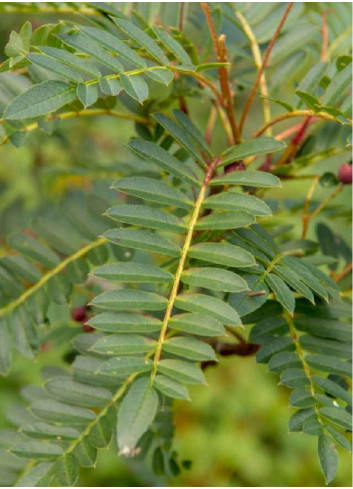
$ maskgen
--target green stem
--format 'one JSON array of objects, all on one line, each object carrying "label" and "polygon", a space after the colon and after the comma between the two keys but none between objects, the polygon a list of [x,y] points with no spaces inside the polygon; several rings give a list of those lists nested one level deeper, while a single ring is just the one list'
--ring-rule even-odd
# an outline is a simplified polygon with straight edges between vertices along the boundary
[{"label": "green stem", "polygon": [[35,284],[29,288],[19,297],[15,300],[11,302],[7,305],[0,309],[0,317],[11,311],[22,304],[25,301],[32,295],[42,287],[54,276],[64,269],[67,265],[81,257],[87,253],[91,250],[97,247],[102,245],[108,241],[103,237],[96,240],[81,248],[75,253],[69,256],[61,262],[55,267],[42,276],[40,280]]},{"label": "green stem", "polygon": [[201,209],[205,196],[207,187],[212,175],[214,169],[219,161],[216,157],[209,166],[203,183],[200,192],[196,201],[194,210],[189,223],[187,233],[182,250],[180,259],[177,270],[175,274],[174,280],[169,298],[162,325],[155,353],[152,370],[151,379],[151,383],[153,383],[158,367],[158,363],[160,359],[168,327],[169,322],[178,292],[182,273],[183,273],[187,256],[192,240],[196,224],[200,214]]}]

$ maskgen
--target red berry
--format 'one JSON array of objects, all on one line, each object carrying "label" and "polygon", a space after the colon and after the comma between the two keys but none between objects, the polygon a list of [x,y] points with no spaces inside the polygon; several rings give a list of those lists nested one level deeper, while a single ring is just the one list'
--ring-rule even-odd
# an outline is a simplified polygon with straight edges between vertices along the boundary
[{"label": "red berry", "polygon": [[345,163],[340,166],[338,173],[338,177],[341,183],[346,184],[351,184],[352,182],[352,165],[348,163]]},{"label": "red berry", "polygon": [[246,170],[246,167],[243,161],[241,160],[237,161],[235,161],[225,166],[225,172],[226,174],[237,171],[242,171]]},{"label": "red berry", "polygon": [[87,320],[87,314],[86,307],[84,306],[80,306],[75,308],[74,308],[71,313],[71,316],[73,320],[79,322],[83,322]]},{"label": "red berry", "polygon": [[82,327],[83,331],[87,332],[88,333],[94,331],[94,328],[90,326],[87,324],[83,324]]}]

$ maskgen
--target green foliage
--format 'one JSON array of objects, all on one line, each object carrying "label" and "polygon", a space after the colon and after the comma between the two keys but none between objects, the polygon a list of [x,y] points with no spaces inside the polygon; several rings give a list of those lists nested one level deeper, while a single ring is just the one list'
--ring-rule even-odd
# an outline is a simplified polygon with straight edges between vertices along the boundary
[{"label": "green foliage", "polygon": [[[74,357],[69,370],[51,370],[44,375],[44,384],[28,394],[29,410],[9,453],[30,462],[28,470],[20,464],[18,486],[73,485],[78,481],[80,467],[95,467],[98,449],[113,443],[120,455],[146,461],[158,475],[175,476],[182,468],[172,445],[171,405],[174,399],[190,400],[189,385],[206,383],[203,370],[229,352],[244,355],[257,350],[256,359],[278,375],[281,384],[291,389],[290,406],[296,409],[289,422],[290,432],[303,432],[318,439],[319,459],[327,484],[334,479],[338,464],[335,444],[350,450],[347,434],[352,429],[347,378],[351,376],[351,337],[348,302],[340,297],[339,275],[331,277],[319,266],[337,267],[327,256],[337,259],[348,254],[343,241],[338,252],[335,235],[318,226],[319,244],[305,238],[305,224],[309,224],[310,196],[304,208],[302,240],[286,224],[272,223],[272,215],[281,214],[273,201],[264,202],[264,195],[278,195],[285,183],[332,149],[344,152],[350,119],[347,95],[351,82],[351,60],[344,37],[336,36],[319,64],[321,4],[314,8],[296,3],[271,53],[269,93],[261,89],[266,124],[244,140],[228,102],[225,85],[237,92],[250,89],[256,76],[247,38],[250,29],[261,53],[274,35],[285,6],[281,4],[214,4],[208,20],[227,36],[228,59],[210,63],[212,47],[208,30],[204,47],[193,41],[193,31],[206,28],[199,4],[191,7],[178,27],[164,28],[155,20],[172,18],[175,12],[158,3],[151,12],[130,11],[130,4],[20,4],[19,11],[81,13],[74,22],[65,20],[33,29],[28,21],[18,33],[13,31],[5,50],[7,60],[0,66],[0,79],[3,143],[10,141],[18,146],[29,131],[46,128],[55,119],[63,120],[80,115],[106,115],[134,120],[136,134],[127,145],[136,160],[122,165],[122,173],[110,186],[117,194],[87,192],[86,198],[68,197],[61,209],[42,211],[27,232],[14,232],[6,242],[11,252],[0,259],[0,373],[9,374],[13,352],[33,359],[48,341],[71,343]],[[326,147],[314,131],[304,142],[298,136],[287,144],[271,135],[270,101],[285,109],[280,118],[298,116],[315,117],[338,128]],[[88,334],[76,325],[58,333],[49,311],[52,304],[69,307],[79,284],[93,311],[84,326],[95,329]],[[205,136],[188,105],[200,100],[212,109]],[[228,143],[212,144],[214,106],[220,115]],[[276,92],[283,82],[290,93],[284,102]],[[343,25],[347,24],[345,5],[338,13]],[[0,8],[6,12],[16,7],[9,3]],[[285,208],[285,218],[297,210]],[[233,65],[240,68],[234,82]],[[263,156],[267,157],[261,166],[255,160]],[[304,55],[303,72],[297,70]],[[183,20],[191,28],[182,29]],[[310,148],[309,138],[317,138]]]}]

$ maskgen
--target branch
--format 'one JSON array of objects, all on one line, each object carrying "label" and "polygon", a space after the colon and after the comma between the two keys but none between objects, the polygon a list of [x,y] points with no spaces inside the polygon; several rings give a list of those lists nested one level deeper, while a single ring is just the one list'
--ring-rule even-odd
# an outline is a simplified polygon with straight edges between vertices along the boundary
[{"label": "branch", "polygon": [[261,77],[268,63],[268,61],[274,45],[289,14],[294,2],[289,2],[287,6],[280,22],[265,52],[262,64],[259,70],[253,87],[244,108],[241,118],[239,126],[239,132],[241,136],[243,128],[248,114],[254,99],[257,90],[260,83]]},{"label": "branch", "polygon": [[327,15],[325,11],[323,11],[321,15],[322,17],[322,24],[321,28],[322,40],[321,53],[320,57],[321,61],[325,61],[326,57],[327,57],[328,43],[328,32],[327,19]]},{"label": "branch", "polygon": [[29,288],[19,297],[7,305],[0,309],[0,317],[11,311],[22,304],[25,301],[48,282],[51,278],[63,270],[72,262],[73,262],[89,252],[91,250],[97,247],[102,245],[108,241],[103,237],[96,240],[81,248],[76,252],[65,259],[61,262],[55,267],[43,275],[39,281],[35,284]]},{"label": "branch", "polygon": [[278,160],[274,166],[274,168],[277,168],[283,164],[289,163],[293,159],[297,153],[300,145],[301,144],[311,120],[309,115],[300,125],[297,133],[287,147],[283,154]]},{"label": "branch", "polygon": [[341,281],[344,277],[350,273],[352,269],[352,261],[349,263],[348,263],[342,271],[334,277],[334,281],[337,283]]},{"label": "branch", "polygon": [[[233,139],[232,144],[239,142],[239,133],[236,121],[232,94],[231,92],[228,75],[228,71],[226,66],[220,66],[218,69],[218,76],[221,88],[222,96],[222,101],[226,109],[229,121],[232,131],[232,135]],[[225,43],[225,36],[221,35],[218,39],[217,37],[213,21],[209,7],[207,3],[201,1],[201,6],[204,12],[211,36],[218,62],[225,63],[227,62],[227,51]]]},{"label": "branch", "polygon": [[296,117],[306,117],[311,116],[319,118],[324,120],[333,121],[337,122],[337,119],[333,116],[325,112],[315,112],[312,110],[308,109],[306,110],[293,110],[295,111],[285,113],[275,117],[269,122],[261,127],[258,131],[254,133],[252,137],[256,138],[262,135],[269,127],[274,125],[285,120]]},{"label": "branch", "polygon": [[[138,122],[147,124],[150,122],[147,118],[132,114],[117,111],[108,109],[92,109],[88,110],[84,110],[72,111],[61,113],[56,114],[49,116],[44,120],[48,121],[59,120],[64,120],[76,117],[89,116],[106,115],[110,115],[119,118],[128,120],[132,120]],[[30,132],[38,128],[39,126],[38,122],[33,122],[23,127],[19,132]],[[10,135],[6,135],[0,142],[0,146],[6,143],[10,140]],[[0,122],[4,122],[4,120],[0,118]]]},{"label": "branch", "polygon": [[[242,25],[244,31],[249,40],[256,67],[259,72],[262,65],[262,58],[260,49],[258,43],[254,34],[249,24],[245,18],[242,13],[237,11],[236,15]],[[270,102],[265,98],[262,99],[264,122],[267,123],[271,120]],[[263,97],[268,97],[269,94],[265,75],[264,70],[260,76],[260,92]],[[269,126],[266,131],[268,136],[272,136],[272,128]]]},{"label": "branch", "polygon": [[310,218],[309,213],[309,207],[314,193],[318,185],[319,181],[319,176],[316,176],[307,194],[305,201],[303,210],[302,223],[302,239],[305,239],[309,223]]},{"label": "branch", "polygon": [[333,191],[331,195],[320,205],[314,210],[310,216],[310,220],[317,216],[338,194],[343,190],[344,186],[344,184],[342,184],[334,191]]}]

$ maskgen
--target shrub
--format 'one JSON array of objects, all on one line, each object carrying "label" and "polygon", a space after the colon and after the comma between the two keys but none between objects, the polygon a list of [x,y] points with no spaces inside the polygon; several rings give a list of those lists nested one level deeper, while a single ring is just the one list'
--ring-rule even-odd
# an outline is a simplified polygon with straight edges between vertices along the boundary
[{"label": "shrub", "polygon": [[[133,164],[121,164],[121,176],[111,184],[116,197],[85,192],[86,201],[68,197],[59,211],[48,207],[33,223],[31,231],[11,233],[8,239],[9,254],[1,258],[0,363],[2,374],[9,373],[13,354],[35,359],[50,337],[54,344],[72,341],[75,351],[69,370],[46,370],[44,385],[27,390],[30,415],[9,451],[29,462],[26,470],[19,470],[19,486],[75,485],[80,467],[95,466],[97,449],[108,446],[113,436],[119,455],[146,461],[156,473],[171,476],[184,468],[173,447],[172,400],[189,400],[188,386],[205,383],[204,370],[225,355],[253,355],[279,376],[280,383],[292,389],[289,430],[317,437],[320,464],[327,483],[334,479],[337,468],[336,444],[350,450],[347,434],[351,429],[350,398],[347,379],[351,374],[350,306],[346,293],[351,265],[346,243],[323,222],[317,224],[317,242],[306,235],[318,215],[341,217],[331,203],[351,180],[351,167],[343,158],[338,177],[332,172],[321,173],[314,165],[331,154],[346,155],[351,123],[351,58],[347,39],[337,27],[338,21],[349,28],[349,3],[333,3],[334,15],[327,15],[326,4],[176,4],[145,4],[141,12],[126,4],[1,4],[2,11],[21,10],[35,16],[40,10],[74,14],[73,19],[33,27],[29,21],[12,33],[5,49],[7,58],[0,67],[3,143],[23,144],[31,131],[56,131],[56,124],[71,118],[102,115],[134,122],[136,133],[128,145],[134,156]],[[312,179],[312,184],[304,202],[281,204],[287,184]],[[75,327],[57,328],[47,312],[53,302],[70,308]],[[86,304],[73,307],[72,301],[77,285],[96,296]],[[317,187],[333,187],[321,203],[311,201]],[[297,117],[295,124],[277,132],[277,124]],[[301,233],[289,223],[293,215],[301,217]],[[215,123],[221,124],[223,135],[215,141]]]}]

